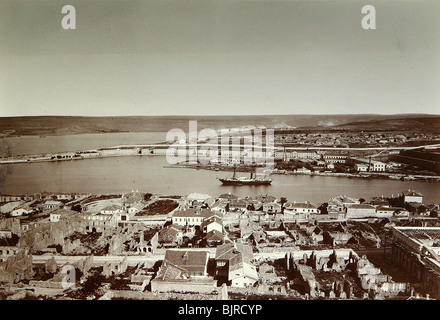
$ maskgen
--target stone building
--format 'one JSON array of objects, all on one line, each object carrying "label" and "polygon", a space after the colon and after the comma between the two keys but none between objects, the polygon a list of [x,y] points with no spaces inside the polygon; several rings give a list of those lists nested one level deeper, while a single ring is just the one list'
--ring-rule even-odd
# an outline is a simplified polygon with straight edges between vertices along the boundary
[{"label": "stone building", "polygon": [[164,259],[156,277],[151,282],[151,290],[154,292],[184,292],[209,293],[215,291],[217,286],[217,281],[208,275],[209,250],[196,250],[186,249],[184,250],[174,249],[166,251]]},{"label": "stone building", "polygon": [[354,204],[346,208],[346,218],[349,219],[358,218],[362,218],[375,217],[376,215],[376,209],[374,206],[367,204]]},{"label": "stone building", "polygon": [[430,292],[430,295],[436,299],[440,299],[440,227],[393,227],[392,232],[392,250],[391,259],[394,264],[404,270],[412,283],[420,283],[426,291]]}]

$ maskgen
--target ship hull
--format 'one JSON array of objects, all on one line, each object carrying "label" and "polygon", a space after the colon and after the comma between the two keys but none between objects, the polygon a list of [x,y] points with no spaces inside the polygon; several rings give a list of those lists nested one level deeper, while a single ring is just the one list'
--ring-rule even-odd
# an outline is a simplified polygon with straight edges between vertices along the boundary
[{"label": "ship hull", "polygon": [[270,185],[272,181],[270,180],[251,180],[249,181],[243,180],[223,179],[219,179],[222,183],[224,185],[237,185],[235,186],[242,185]]}]

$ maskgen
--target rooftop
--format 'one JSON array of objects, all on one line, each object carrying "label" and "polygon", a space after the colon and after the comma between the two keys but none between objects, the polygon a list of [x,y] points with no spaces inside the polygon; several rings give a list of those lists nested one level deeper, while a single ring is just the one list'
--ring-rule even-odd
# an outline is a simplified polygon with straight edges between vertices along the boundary
[{"label": "rooftop", "polygon": [[350,209],[374,209],[376,208],[372,205],[368,204],[354,204],[348,207]]},{"label": "rooftop", "polygon": [[208,262],[209,256],[209,252],[205,250],[167,250],[165,254],[164,261],[172,264],[178,268],[186,270],[190,272],[204,272]]},{"label": "rooftop", "polygon": [[424,240],[428,239],[435,240],[439,240],[440,238],[440,228],[438,227],[407,227],[405,228],[403,227],[396,228],[407,236],[413,239],[420,240]]},{"label": "rooftop", "polygon": [[210,217],[213,213],[209,210],[205,209],[199,209],[191,208],[186,210],[178,211],[174,212],[173,217],[201,217],[206,218]]},{"label": "rooftop", "polygon": [[216,255],[215,259],[218,260],[218,259],[225,260],[230,260],[235,257],[238,253],[241,253],[243,258],[246,262],[251,260],[253,256],[253,251],[252,246],[240,243],[236,243],[235,245],[231,243],[228,243],[223,245],[217,246],[216,251]]},{"label": "rooftop", "polygon": [[288,207],[295,208],[304,208],[315,209],[316,207],[310,203],[308,202],[304,203],[290,203],[289,202]]},{"label": "rooftop", "polygon": [[419,192],[413,190],[409,190],[403,193],[405,194],[403,195],[408,196],[414,196],[423,197],[423,195]]}]

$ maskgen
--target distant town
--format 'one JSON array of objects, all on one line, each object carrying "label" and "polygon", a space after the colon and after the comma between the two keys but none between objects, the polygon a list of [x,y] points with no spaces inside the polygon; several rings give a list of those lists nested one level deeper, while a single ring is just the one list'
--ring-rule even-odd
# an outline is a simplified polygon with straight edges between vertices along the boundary
[{"label": "distant town", "polygon": [[63,193],[41,193],[29,195],[0,195],[0,299],[88,299],[92,300],[133,299],[157,300],[164,299],[210,300],[243,299],[440,299],[440,238],[439,203],[425,203],[423,194],[415,190],[405,190],[392,197],[379,196],[368,199],[336,195],[325,203],[295,202],[269,195],[238,197],[231,193],[215,196],[199,193],[184,195],[159,195],[133,190],[125,194],[110,194],[102,195]]}]

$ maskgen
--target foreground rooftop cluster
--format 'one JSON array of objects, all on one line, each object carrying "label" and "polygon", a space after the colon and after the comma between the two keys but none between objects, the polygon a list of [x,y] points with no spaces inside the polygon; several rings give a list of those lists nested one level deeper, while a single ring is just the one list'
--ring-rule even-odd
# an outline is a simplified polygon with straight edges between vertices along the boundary
[{"label": "foreground rooftop cluster", "polygon": [[[215,198],[205,194],[195,193],[185,196],[161,196],[132,190],[126,194],[92,195],[64,194],[41,194],[21,196],[0,196],[0,283],[0,298],[15,299],[227,299],[257,298],[286,299],[411,299],[426,297],[440,298],[440,245],[438,221],[439,204],[424,204],[422,194],[410,189],[394,197],[379,196],[368,200],[339,195],[322,204],[300,203],[267,195],[240,198],[232,194],[224,194]],[[70,282],[66,284],[66,270],[70,270]]]}]

